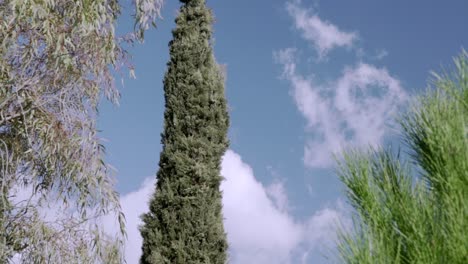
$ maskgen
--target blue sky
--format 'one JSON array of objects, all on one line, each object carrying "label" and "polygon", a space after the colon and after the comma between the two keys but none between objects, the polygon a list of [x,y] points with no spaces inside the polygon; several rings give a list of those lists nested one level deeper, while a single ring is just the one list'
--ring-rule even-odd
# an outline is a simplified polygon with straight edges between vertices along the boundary
[{"label": "blue sky", "polygon": [[[321,256],[332,243],[334,221],[349,222],[343,190],[334,172],[331,154],[344,148],[388,144],[397,138],[398,129],[392,122],[392,118],[403,110],[409,101],[424,90],[431,71],[450,64],[453,57],[464,47],[468,48],[468,36],[466,32],[468,3],[462,0],[440,1],[371,1],[256,0],[219,1],[207,0],[216,17],[214,37],[216,59],[227,68],[226,91],[230,109],[231,123],[230,133],[231,147],[223,161],[223,174],[226,180],[223,184],[225,225],[231,247],[231,263],[330,263]],[[137,263],[141,239],[137,230],[138,216],[146,210],[148,197],[153,187],[159,157],[164,105],[162,81],[168,58],[168,46],[178,5],[177,1],[166,1],[158,28],[147,33],[145,43],[131,49],[137,80],[126,79],[119,108],[104,102],[101,108],[99,124],[107,149],[107,161],[117,169],[118,188],[127,217],[129,238],[127,249],[128,263]],[[132,28],[132,19],[125,15],[119,20],[118,31],[125,32]]]}]

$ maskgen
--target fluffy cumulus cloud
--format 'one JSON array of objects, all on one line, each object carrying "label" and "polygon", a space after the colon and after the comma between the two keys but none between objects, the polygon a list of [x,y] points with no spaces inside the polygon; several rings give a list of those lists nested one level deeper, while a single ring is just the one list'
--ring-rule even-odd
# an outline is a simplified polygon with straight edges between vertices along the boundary
[{"label": "fluffy cumulus cloud", "polygon": [[[294,248],[298,246],[301,241],[302,231],[302,227],[289,215],[276,206],[275,202],[268,197],[265,187],[255,179],[252,169],[242,161],[240,156],[232,151],[228,151],[223,159],[222,174],[226,179],[222,184],[225,225],[231,250],[231,263],[287,263]],[[277,197],[284,200],[284,197]]]},{"label": "fluffy cumulus cloud", "polygon": [[[301,258],[307,259],[309,252],[314,252],[323,245],[331,242],[334,236],[336,223],[344,218],[344,210],[338,206],[328,207],[317,212],[305,221],[300,221],[287,211],[288,199],[284,187],[281,182],[275,182],[271,185],[265,186],[256,180],[251,167],[242,160],[239,154],[229,150],[224,156],[222,164],[222,174],[226,180],[222,182],[224,223],[230,247],[229,253],[230,263],[237,264],[249,263],[266,264],[279,264],[296,263],[295,259]],[[121,199],[123,209],[126,216],[128,237],[126,248],[126,259],[129,264],[137,263],[140,255],[142,239],[137,228],[141,223],[139,216],[147,210],[150,196],[154,189],[154,179],[147,179],[139,190],[125,195]],[[118,227],[107,221],[109,232],[116,231]]]},{"label": "fluffy cumulus cloud", "polygon": [[[140,188],[121,197],[121,203],[122,209],[125,215],[126,221],[127,242],[125,245],[125,256],[128,264],[139,263],[139,260],[141,253],[142,238],[138,229],[142,222],[139,216],[148,211],[148,204],[151,196],[154,191],[156,181],[154,176],[145,179]],[[107,217],[104,221],[105,226],[109,234],[113,235],[119,232],[119,227],[117,222],[111,217]]]},{"label": "fluffy cumulus cloud", "polygon": [[291,1],[286,3],[287,11],[294,20],[294,27],[301,32],[302,37],[311,43],[317,51],[320,57],[324,57],[329,51],[336,47],[353,47],[353,42],[357,40],[357,34],[354,32],[346,32],[341,30],[336,26],[327,21],[321,19],[318,15],[314,14],[312,10],[303,8],[300,1]]},{"label": "fluffy cumulus cloud", "polygon": [[407,96],[398,79],[394,77],[384,68],[379,68],[372,65],[360,62],[353,66],[346,67],[339,78],[326,84],[320,84],[298,73],[297,66],[296,50],[289,48],[275,53],[276,61],[283,66],[283,77],[290,82],[292,96],[298,109],[307,121],[308,138],[304,151],[304,163],[310,167],[328,167],[333,163],[332,154],[338,152],[347,146],[354,146],[375,145],[381,143],[389,129],[389,121],[393,119],[394,112],[406,102]]}]

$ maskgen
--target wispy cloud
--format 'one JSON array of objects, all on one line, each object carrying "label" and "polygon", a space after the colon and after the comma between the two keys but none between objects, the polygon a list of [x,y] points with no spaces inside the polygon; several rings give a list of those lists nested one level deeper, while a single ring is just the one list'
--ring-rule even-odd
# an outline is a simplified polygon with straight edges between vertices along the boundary
[{"label": "wispy cloud", "polygon": [[341,30],[335,25],[327,21],[323,20],[310,9],[303,8],[300,1],[291,1],[286,4],[287,11],[294,20],[295,28],[299,30],[303,38],[311,43],[315,48],[320,58],[322,58],[335,47],[352,47],[354,42],[357,40],[357,33],[353,32],[346,32]]},{"label": "wispy cloud", "polygon": [[384,49],[379,49],[381,50],[378,50],[375,56],[374,55],[375,59],[380,60],[388,56],[389,55],[388,51]]},{"label": "wispy cloud", "polygon": [[290,48],[274,53],[276,61],[283,66],[283,77],[290,82],[291,88],[290,92],[298,109],[307,121],[307,129],[309,137],[304,150],[304,163],[310,167],[329,167],[332,163],[332,154],[339,151],[348,146],[373,145],[381,143],[388,130],[387,124],[397,109],[403,105],[406,100],[407,96],[398,79],[390,75],[385,68],[379,68],[372,65],[360,62],[353,66],[346,67],[338,79],[326,84],[316,84],[313,79],[306,78],[297,72],[296,50]]},{"label": "wispy cloud", "polygon": [[[222,182],[224,223],[227,234],[229,245],[230,263],[234,264],[253,263],[261,264],[282,263],[295,263],[294,259],[300,256],[307,257],[308,252],[313,252],[323,245],[332,241],[335,233],[334,224],[338,221],[344,219],[344,214],[340,207],[327,207],[317,212],[305,221],[300,221],[284,209],[289,200],[283,185],[278,181],[267,187],[256,180],[252,168],[244,162],[239,154],[229,150],[224,156],[222,164],[222,174],[226,180]],[[128,239],[125,252],[127,263],[138,263],[141,252],[142,239],[137,227],[141,224],[139,216],[147,210],[149,198],[154,189],[155,179],[151,178],[145,181],[139,190],[125,195],[121,199],[122,205],[127,221]],[[118,227],[113,225],[110,217],[106,223],[109,229],[109,233],[115,232]]]},{"label": "wispy cloud", "polygon": [[285,187],[283,182],[279,180],[275,180],[274,182],[267,186],[265,190],[268,196],[274,203],[277,209],[283,212],[286,212],[290,210],[290,206],[289,201]]}]

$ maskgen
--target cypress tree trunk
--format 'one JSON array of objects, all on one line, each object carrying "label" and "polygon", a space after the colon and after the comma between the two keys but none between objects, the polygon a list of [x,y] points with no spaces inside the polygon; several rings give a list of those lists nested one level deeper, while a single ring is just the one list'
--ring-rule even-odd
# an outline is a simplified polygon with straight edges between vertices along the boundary
[{"label": "cypress tree trunk", "polygon": [[164,116],[165,122],[162,137],[163,150],[160,156],[159,169],[157,177],[156,191],[150,202],[150,211],[142,216],[143,225],[140,229],[143,239],[141,264],[181,263],[203,263],[220,264],[226,262],[227,243],[223,225],[221,193],[219,188],[222,178],[220,174],[221,159],[228,146],[227,132],[229,124],[229,120],[224,92],[224,81],[212,52],[211,39],[213,17],[204,0],[180,0],[183,4],[176,20],[176,27],[173,31],[173,39],[170,43],[170,59],[164,81],[166,108]]}]

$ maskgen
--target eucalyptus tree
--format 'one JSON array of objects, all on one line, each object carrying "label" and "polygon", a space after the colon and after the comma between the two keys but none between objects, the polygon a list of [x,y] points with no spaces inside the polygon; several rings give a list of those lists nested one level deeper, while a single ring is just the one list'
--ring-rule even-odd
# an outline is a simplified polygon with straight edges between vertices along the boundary
[{"label": "eucalyptus tree", "polygon": [[228,146],[227,132],[229,120],[224,92],[224,81],[219,67],[214,58],[211,43],[213,18],[212,13],[206,6],[205,0],[184,0],[176,21],[176,27],[173,31],[173,39],[170,43],[170,58],[164,81],[165,102],[164,129],[162,136],[163,149],[161,153],[155,193],[150,202],[149,212],[142,216],[143,224],[140,230],[143,238],[141,264],[180,263],[225,263],[226,259],[227,242],[223,224],[220,184],[221,180],[220,171],[221,159]]},{"label": "eucalyptus tree", "polygon": [[354,230],[350,232],[341,232],[339,249],[342,260],[346,263],[468,263],[468,80],[468,54],[463,52],[455,61],[456,68],[453,72],[440,75],[434,74],[434,89],[429,90],[427,95],[420,97],[408,113],[400,119],[403,130],[403,137],[409,150],[408,160],[404,160],[401,155],[396,155],[390,150],[351,151],[345,154],[339,168],[340,176],[346,187],[348,199],[354,208]]},{"label": "eucalyptus tree", "polygon": [[[109,166],[103,162],[104,149],[97,134],[96,119],[100,98],[104,96],[114,103],[118,103],[119,93],[113,81],[113,70],[121,71],[127,66],[132,67],[126,50],[133,41],[142,41],[144,32],[159,16],[162,0],[135,0],[135,30],[123,36],[116,36],[115,25],[121,9],[118,0],[46,0],[42,1],[20,0],[0,0],[0,215],[0,263],[7,263],[15,259],[24,263],[114,263],[122,261],[121,248],[125,232],[123,215],[120,207],[118,194],[114,190],[114,181]],[[120,221],[121,230],[115,237],[106,235],[99,223],[100,216],[114,212]]]}]

